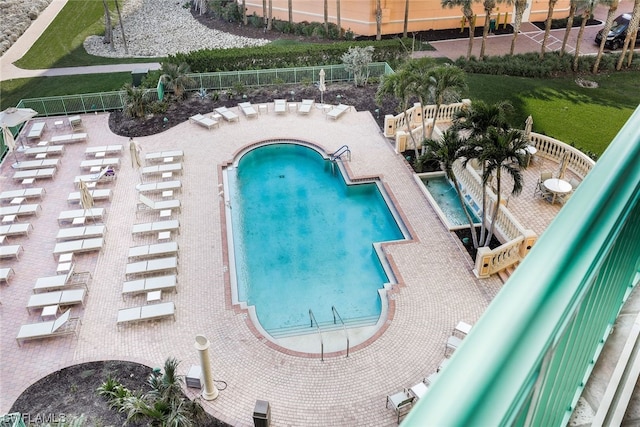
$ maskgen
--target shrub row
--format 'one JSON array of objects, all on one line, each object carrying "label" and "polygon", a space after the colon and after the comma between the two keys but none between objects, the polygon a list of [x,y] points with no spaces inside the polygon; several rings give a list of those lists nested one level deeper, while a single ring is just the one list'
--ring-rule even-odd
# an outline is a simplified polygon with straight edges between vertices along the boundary
[{"label": "shrub row", "polygon": [[306,44],[281,46],[277,45],[268,45],[260,47],[250,48],[218,49],[204,49],[187,53],[179,53],[168,56],[168,61],[178,64],[185,62],[190,66],[192,72],[197,73],[225,71],[300,67],[342,63],[341,56],[351,47],[358,46],[365,47],[370,45],[374,46],[373,62],[387,62],[392,68],[406,57],[407,53],[398,39],[373,42],[340,42],[329,44]]},{"label": "shrub row", "polygon": [[[574,73],[573,68],[573,55],[567,54],[561,56],[556,52],[549,52],[541,60],[538,53],[529,53],[513,55],[495,56],[487,57],[480,61],[473,57],[468,61],[462,57],[455,61],[455,65],[470,73],[514,76],[540,78],[565,75]],[[599,68],[601,72],[615,71],[615,67],[620,53],[603,55]],[[579,57],[577,73],[591,73],[596,57],[590,55]],[[635,57],[629,70],[640,70],[640,59]]]}]

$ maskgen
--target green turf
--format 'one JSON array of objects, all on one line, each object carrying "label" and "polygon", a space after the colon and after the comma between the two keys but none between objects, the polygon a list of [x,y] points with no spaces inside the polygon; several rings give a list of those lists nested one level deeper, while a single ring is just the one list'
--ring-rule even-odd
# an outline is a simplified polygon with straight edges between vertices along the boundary
[{"label": "green turf", "polygon": [[471,100],[482,99],[490,103],[508,99],[514,106],[515,111],[512,124],[523,128],[527,116],[531,115],[534,119],[533,130],[573,145],[584,151],[590,151],[600,156],[638,105],[637,95],[640,91],[640,72],[621,72],[610,75],[587,76],[600,85],[595,89],[583,88],[577,85],[573,78],[541,79],[534,79],[504,76],[476,75],[468,74],[469,96]]},{"label": "green turf", "polygon": [[12,106],[16,106],[21,99],[35,98],[86,93],[104,92],[120,90],[125,83],[133,80],[130,72],[123,72],[119,73],[93,74],[52,77],[28,78],[5,81],[0,82],[0,109],[5,109]]},{"label": "green turf", "polygon": [[[80,66],[149,62],[160,62],[163,58],[108,58],[98,57],[87,54],[82,44],[87,36],[104,33],[104,24],[103,20],[104,12],[102,0],[69,0],[60,12],[42,35],[22,58],[15,62],[17,66],[24,69],[39,69]],[[108,0],[111,10],[115,10],[114,0]],[[114,31],[119,31],[118,25]]]}]

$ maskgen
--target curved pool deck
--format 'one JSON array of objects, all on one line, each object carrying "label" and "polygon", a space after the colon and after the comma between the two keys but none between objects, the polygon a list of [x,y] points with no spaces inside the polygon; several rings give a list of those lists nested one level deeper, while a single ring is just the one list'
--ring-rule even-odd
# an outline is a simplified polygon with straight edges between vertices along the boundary
[{"label": "curved pool deck", "polygon": [[[48,192],[41,202],[42,215],[31,219],[34,229],[29,238],[11,239],[25,248],[19,261],[1,260],[1,267],[12,267],[16,273],[8,286],[3,284],[0,290],[1,353],[0,358],[0,413],[7,412],[20,393],[38,379],[65,366],[93,360],[116,359],[131,360],[160,367],[168,356],[181,360],[180,373],[186,373],[190,366],[200,364],[194,345],[196,335],[203,334],[212,342],[210,351],[215,379],[227,381],[228,386],[215,401],[203,402],[207,411],[231,425],[251,426],[254,405],[257,399],[270,401],[273,425],[396,425],[393,411],[385,408],[386,395],[412,385],[434,372],[444,355],[445,343],[457,321],[476,322],[502,285],[497,277],[480,281],[471,273],[472,261],[438,219],[421,192],[402,156],[396,155],[369,113],[349,111],[336,121],[328,120],[315,108],[307,117],[291,113],[276,116],[271,109],[254,120],[241,115],[239,123],[222,123],[219,128],[211,130],[186,122],[155,136],[136,138],[145,153],[170,149],[185,150],[182,191],[175,196],[181,200],[179,246],[178,293],[163,294],[163,301],[175,301],[177,319],[134,324],[117,329],[116,318],[118,309],[145,304],[143,296],[121,298],[128,247],[154,242],[156,238],[132,238],[131,225],[159,219],[153,214],[135,214],[138,174],[131,166],[127,138],[114,135],[108,129],[108,114],[82,116],[89,143],[68,145],[55,179],[36,182]],[[384,247],[400,281],[389,294],[389,318],[378,334],[352,349],[348,359],[340,350],[323,362],[316,355],[282,350],[258,334],[244,311],[231,305],[223,200],[217,196],[222,166],[248,145],[272,138],[302,139],[323,148],[329,153],[348,143],[353,158],[346,166],[352,178],[380,176],[415,240]],[[28,314],[25,306],[37,278],[54,274],[57,265],[51,255],[58,227],[56,219],[60,211],[69,209],[66,200],[73,188],[73,177],[81,174],[79,165],[87,145],[123,144],[125,148],[110,202],[99,204],[107,209],[105,223],[108,230],[104,249],[98,254],[81,255],[76,259],[77,270],[94,273],[84,307],[74,307],[72,312],[83,320],[78,337],[62,337],[17,345],[15,338],[20,325],[39,321],[39,313]],[[540,234],[560,207],[533,198],[533,181],[518,199],[512,199],[509,206],[522,222]],[[11,180],[13,155],[9,154],[0,169],[3,190],[22,187]],[[44,139],[55,135],[54,118],[48,118]],[[300,349],[320,347],[308,336],[309,343],[297,342]],[[531,204],[540,210],[531,214]]]}]

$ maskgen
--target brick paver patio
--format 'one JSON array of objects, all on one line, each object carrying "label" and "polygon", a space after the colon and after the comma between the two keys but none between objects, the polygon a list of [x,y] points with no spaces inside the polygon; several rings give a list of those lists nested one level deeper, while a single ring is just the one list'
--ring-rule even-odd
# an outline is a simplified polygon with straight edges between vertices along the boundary
[{"label": "brick paver patio", "polygon": [[[229,384],[215,401],[203,403],[209,412],[232,425],[252,425],[252,413],[256,399],[270,401],[273,425],[395,425],[394,411],[385,408],[386,395],[412,385],[434,372],[444,355],[445,343],[457,321],[476,322],[502,285],[497,277],[478,281],[471,271],[472,262],[451,233],[444,228],[411,176],[411,171],[385,138],[369,113],[350,111],[337,121],[327,120],[317,108],[309,116],[275,115],[270,105],[269,112],[249,121],[242,116],[239,123],[224,123],[213,131],[187,122],[154,136],[138,138],[144,153],[172,149],[185,150],[182,191],[175,196],[182,201],[182,212],[173,216],[180,221],[179,248],[178,293],[163,294],[163,301],[175,301],[178,320],[153,321],[116,328],[117,310],[145,304],[144,296],[121,298],[128,247],[156,241],[156,235],[138,239],[131,236],[132,224],[158,220],[157,214],[135,213],[139,173],[131,166],[127,138],[110,133],[107,113],[81,117],[89,137],[88,143],[68,144],[55,179],[35,182],[46,189],[41,216],[29,219],[35,228],[30,236],[9,239],[25,248],[19,261],[2,260],[0,266],[14,268],[16,275],[0,289],[1,356],[0,361],[0,413],[7,412],[17,397],[33,382],[67,365],[96,360],[114,359],[133,360],[156,368],[169,356],[181,360],[181,374],[200,362],[194,346],[195,336],[203,333],[210,341],[214,377]],[[378,337],[344,355],[321,359],[280,351],[253,332],[245,311],[230,305],[225,233],[221,210],[225,207],[218,195],[220,166],[233,159],[235,153],[250,144],[274,138],[298,139],[313,143],[330,153],[347,143],[353,154],[347,168],[353,176],[381,176],[415,240],[386,246],[386,252],[397,270],[399,283],[390,294],[392,315]],[[57,264],[52,254],[58,228],[57,213],[68,208],[67,195],[74,189],[73,178],[83,173],[79,168],[86,146],[124,144],[117,180],[107,186],[113,190],[111,202],[95,203],[106,208],[106,247],[99,253],[76,256],[77,271],[92,271],[93,277],[84,307],[73,307],[72,314],[83,319],[79,336],[26,342],[20,348],[14,339],[21,325],[40,321],[40,311],[29,314],[25,308],[36,278],[55,274]],[[532,196],[540,170],[555,170],[558,166],[538,159],[525,173],[525,189],[519,197],[511,197],[508,206],[523,225],[540,234],[560,208]],[[23,187],[12,179],[13,153],[8,155],[0,169],[2,191]],[[53,118],[48,118],[43,140],[70,129],[56,129]]]}]

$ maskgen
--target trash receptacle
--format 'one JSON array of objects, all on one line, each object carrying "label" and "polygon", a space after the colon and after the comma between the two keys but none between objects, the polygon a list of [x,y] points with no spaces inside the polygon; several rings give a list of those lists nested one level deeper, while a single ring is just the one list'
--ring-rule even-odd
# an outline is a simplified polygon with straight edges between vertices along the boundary
[{"label": "trash receptacle", "polygon": [[261,400],[257,400],[254,407],[253,418],[255,427],[270,427],[270,407],[269,402]]},{"label": "trash receptacle", "polygon": [[495,19],[491,19],[489,28],[490,32],[494,32],[496,28],[496,21]]},{"label": "trash receptacle", "polygon": [[143,78],[147,75],[149,70],[145,68],[140,68],[142,69],[134,69],[132,72],[132,85],[136,87],[140,85],[142,82]]}]

